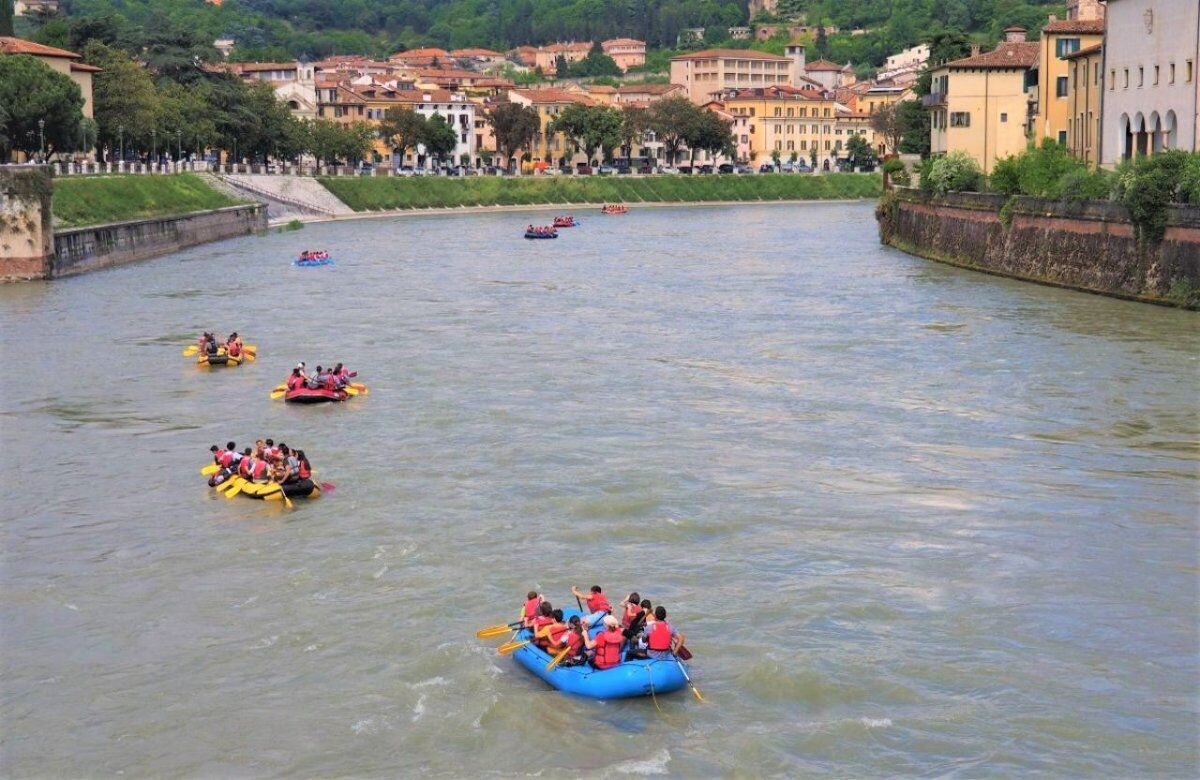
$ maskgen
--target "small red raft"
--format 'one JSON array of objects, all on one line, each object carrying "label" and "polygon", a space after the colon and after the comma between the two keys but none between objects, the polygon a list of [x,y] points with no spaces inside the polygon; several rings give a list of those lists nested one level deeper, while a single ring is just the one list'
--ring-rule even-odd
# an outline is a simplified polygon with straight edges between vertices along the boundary
[{"label": "small red raft", "polygon": [[301,404],[314,404],[346,401],[350,395],[344,390],[313,389],[305,387],[299,387],[284,394],[283,398],[285,402]]}]

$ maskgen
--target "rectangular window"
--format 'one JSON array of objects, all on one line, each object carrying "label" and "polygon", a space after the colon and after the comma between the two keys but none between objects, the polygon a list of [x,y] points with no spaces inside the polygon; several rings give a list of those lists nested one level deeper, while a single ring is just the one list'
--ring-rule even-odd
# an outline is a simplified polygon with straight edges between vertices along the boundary
[{"label": "rectangular window", "polygon": [[829,150],[831,147],[831,143],[828,139],[825,142],[825,150]]},{"label": "rectangular window", "polygon": [[1157,64],[1153,68],[1153,79],[1152,84],[1156,86],[1159,84],[1160,68]]},{"label": "rectangular window", "polygon": [[1065,55],[1073,53],[1079,50],[1080,46],[1080,39],[1076,38],[1060,38],[1056,40],[1056,55],[1062,59]]},{"label": "rectangular window", "polygon": [[1095,63],[1093,70],[1093,81],[1094,85],[1099,85],[1099,63]]},{"label": "rectangular window", "polygon": [[1058,132],[1058,142],[1065,146],[1067,142],[1067,131],[1063,130]]},{"label": "rectangular window", "polygon": [[1144,68],[1139,65],[1138,72],[1138,87],[1140,88],[1144,86]]},{"label": "rectangular window", "polygon": [[1123,88],[1128,90],[1129,86],[1129,69],[1126,67],[1123,71]]},{"label": "rectangular window", "polygon": [[1008,115],[1005,111],[1000,114],[1000,122],[1005,123],[1008,121]]},{"label": "rectangular window", "polygon": [[1069,90],[1068,87],[1068,78],[1065,76],[1058,76],[1056,82],[1056,97],[1063,97],[1067,96]]},{"label": "rectangular window", "polygon": [[950,112],[950,127],[970,127],[970,112]]},{"label": "rectangular window", "polygon": [[802,150],[806,150],[807,148],[807,141],[805,140],[801,140],[800,143],[800,149]]},{"label": "rectangular window", "polygon": [[1115,90],[1116,80],[1116,76],[1115,69],[1110,69],[1109,80],[1109,84],[1108,84],[1110,91]]},{"label": "rectangular window", "polygon": [[1185,83],[1191,83],[1193,76],[1193,60],[1188,59],[1185,63]]},{"label": "rectangular window", "polygon": [[1176,72],[1175,63],[1169,63],[1168,78],[1168,84],[1175,84],[1175,76]]}]

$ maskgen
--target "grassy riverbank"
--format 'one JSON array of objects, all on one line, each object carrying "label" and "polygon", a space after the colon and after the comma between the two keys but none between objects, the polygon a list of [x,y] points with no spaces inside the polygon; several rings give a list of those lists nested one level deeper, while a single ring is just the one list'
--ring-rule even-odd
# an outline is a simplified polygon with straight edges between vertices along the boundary
[{"label": "grassy riverbank", "polygon": [[215,190],[195,174],[171,175],[127,175],[64,177],[55,179],[52,208],[57,227],[75,227],[208,210],[236,205],[237,201]]},{"label": "grassy riverbank", "polygon": [[880,176],[859,174],[831,174],[827,175],[717,175],[634,177],[476,177],[461,179],[434,177],[327,177],[319,179],[325,187],[354,210],[362,211],[473,206],[499,206],[561,203],[824,200],[833,199],[877,198],[881,192]]}]

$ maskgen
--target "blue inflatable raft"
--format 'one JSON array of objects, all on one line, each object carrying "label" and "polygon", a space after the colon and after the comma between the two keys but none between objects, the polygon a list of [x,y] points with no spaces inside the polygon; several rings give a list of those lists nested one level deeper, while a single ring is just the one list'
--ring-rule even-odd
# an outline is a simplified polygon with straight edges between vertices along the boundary
[{"label": "blue inflatable raft", "polygon": [[557,239],[558,237],[557,233],[549,233],[527,232],[523,235],[527,239]]},{"label": "blue inflatable raft", "polygon": [[292,262],[293,265],[299,267],[311,267],[333,265],[335,261],[331,258],[325,258],[317,260],[308,260],[294,259]]},{"label": "blue inflatable raft", "polygon": [[[512,653],[516,661],[532,673],[560,691],[597,699],[613,699],[666,694],[683,688],[687,683],[680,662],[674,660],[628,660],[613,668],[601,671],[596,669],[589,663],[572,666],[559,665],[547,673],[546,666],[554,658],[543,650],[529,643]],[[532,639],[532,633],[525,628],[517,636],[518,641]],[[581,614],[578,610],[564,610],[564,619]],[[601,630],[598,625],[588,632],[593,636]]]}]

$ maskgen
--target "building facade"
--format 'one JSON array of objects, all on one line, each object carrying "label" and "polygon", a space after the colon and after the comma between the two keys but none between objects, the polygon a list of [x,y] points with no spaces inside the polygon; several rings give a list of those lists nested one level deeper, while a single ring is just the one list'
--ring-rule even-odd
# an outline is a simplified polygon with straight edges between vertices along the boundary
[{"label": "building facade", "polygon": [[615,64],[624,72],[632,68],[639,67],[645,64],[646,45],[644,41],[627,38],[617,38],[603,41],[601,45],[604,53],[614,60]]},{"label": "building facade", "polygon": [[93,98],[93,75],[101,70],[97,67],[83,63],[80,54],[14,37],[0,36],[0,55],[15,55],[22,54],[31,56],[44,63],[52,69],[69,77],[80,89],[84,102],[82,112],[85,117],[92,118],[94,109]]},{"label": "building facade", "polygon": [[960,151],[967,153],[977,161],[985,172],[990,172],[997,160],[1022,152],[1026,147],[1033,119],[1037,90],[1037,69],[1040,53],[1038,42],[1024,42],[1024,29],[1012,28],[1005,31],[1006,39],[992,51],[946,63],[932,71],[932,92],[922,98],[922,105],[931,112],[931,153],[937,155]]},{"label": "building facade", "polygon": [[1059,20],[1052,16],[1044,27],[1039,44],[1038,88],[1037,117],[1034,134],[1039,138],[1050,138],[1067,145],[1070,125],[1073,120],[1072,112],[1071,79],[1073,63],[1068,57],[1075,52],[1098,45],[1104,40],[1104,19],[1076,20]]},{"label": "building facade", "polygon": [[1066,55],[1069,71],[1068,121],[1066,145],[1073,156],[1095,168],[1099,163],[1099,148],[1102,124],[1101,111],[1101,101],[1103,94],[1103,44],[1097,44]]},{"label": "building facade", "polygon": [[573,104],[594,105],[592,99],[581,93],[558,89],[534,89],[522,90],[512,89],[508,94],[510,102],[520,105],[533,107],[539,115],[539,130],[529,150],[519,150],[530,156],[529,162],[538,167],[573,163],[584,161],[584,155],[575,152],[569,139],[563,134],[552,130],[551,125],[566,107]]},{"label": "building facade", "polygon": [[733,89],[726,91],[722,97],[725,112],[746,122],[735,126],[739,148],[745,146],[747,158],[751,163],[760,164],[773,160],[777,152],[781,161],[805,159],[822,166],[835,160],[849,138],[844,129],[838,126],[838,105],[831,95],[810,89],[798,89],[785,84],[770,87]]},{"label": "building facade", "polygon": [[673,57],[670,66],[670,82],[686,87],[688,98],[699,105],[718,99],[726,90],[764,87],[793,84],[802,73],[804,64],[804,48],[797,45],[791,57],[749,50],[723,49],[711,49]]},{"label": "building facade", "polygon": [[[361,122],[378,127],[387,110],[393,108],[408,108],[428,119],[437,113],[456,130],[456,147],[448,157],[453,165],[458,165],[464,156],[477,165],[475,140],[477,135],[475,120],[476,105],[464,95],[446,90],[413,90],[399,89],[380,84],[354,85],[344,82],[318,82],[316,86],[318,116],[345,124]],[[394,166],[425,164],[426,152],[422,146],[407,150],[403,157],[384,140],[376,138],[373,161]]]},{"label": "building facade", "polygon": [[1103,59],[1102,133],[1100,143],[1101,163],[1106,166],[1113,166],[1125,159],[1171,149],[1198,150],[1200,87],[1196,72],[1200,48],[1200,4],[1195,0],[1108,0],[1106,13],[1107,27]]}]

